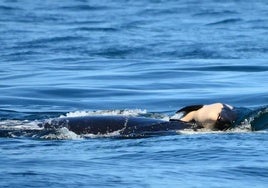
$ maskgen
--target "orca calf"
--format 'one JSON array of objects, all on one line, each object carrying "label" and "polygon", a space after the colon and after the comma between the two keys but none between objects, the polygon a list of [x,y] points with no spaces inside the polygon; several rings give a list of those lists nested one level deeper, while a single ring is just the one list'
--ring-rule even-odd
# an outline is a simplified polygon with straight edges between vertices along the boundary
[{"label": "orca calf", "polygon": [[171,117],[171,120],[179,120],[184,122],[193,123],[196,125],[196,128],[204,128],[214,130],[226,130],[232,127],[237,119],[237,113],[233,106],[221,103],[212,103],[214,104],[203,105],[199,105],[187,106],[177,111],[175,115]]}]

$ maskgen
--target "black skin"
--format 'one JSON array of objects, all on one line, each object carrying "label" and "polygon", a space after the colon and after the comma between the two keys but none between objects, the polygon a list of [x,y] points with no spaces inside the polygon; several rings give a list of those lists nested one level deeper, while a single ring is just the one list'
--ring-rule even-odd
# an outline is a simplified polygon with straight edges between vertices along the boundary
[{"label": "black skin", "polygon": [[87,116],[83,117],[70,117],[53,119],[52,121],[43,124],[44,128],[48,130],[52,129],[56,129],[64,127],[68,128],[71,131],[79,135],[82,134],[105,134],[114,132],[119,130],[120,135],[126,136],[129,135],[144,135],[152,133],[161,133],[174,132],[178,130],[182,130],[188,128],[192,128],[192,124],[180,121],[166,121],[157,119],[140,117],[120,116]]}]

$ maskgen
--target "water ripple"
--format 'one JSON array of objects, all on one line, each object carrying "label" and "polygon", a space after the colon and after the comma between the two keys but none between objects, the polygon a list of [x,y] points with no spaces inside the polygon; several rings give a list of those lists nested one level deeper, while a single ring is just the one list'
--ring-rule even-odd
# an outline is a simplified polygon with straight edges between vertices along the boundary
[{"label": "water ripple", "polygon": [[80,5],[66,6],[62,6],[58,8],[61,9],[65,11],[104,11],[108,9],[108,7],[106,6],[96,6],[98,5],[93,6],[82,4]]},{"label": "water ripple", "polygon": [[220,25],[235,24],[243,21],[243,19],[237,18],[229,18],[231,19],[226,19],[219,21],[207,24],[208,25],[212,25],[210,26],[216,25]]}]

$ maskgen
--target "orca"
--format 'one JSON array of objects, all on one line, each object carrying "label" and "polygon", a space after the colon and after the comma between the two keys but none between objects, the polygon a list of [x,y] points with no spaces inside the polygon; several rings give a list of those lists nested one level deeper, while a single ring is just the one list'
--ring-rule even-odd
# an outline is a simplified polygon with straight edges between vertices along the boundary
[{"label": "orca", "polygon": [[110,116],[105,116],[102,115],[98,116],[93,116],[73,117],[57,118],[47,121],[42,126],[47,130],[63,128],[64,127],[73,132],[79,135],[90,134],[98,135],[102,135],[111,133],[116,132],[123,136],[139,136],[153,134],[161,134],[167,133],[174,132],[179,130],[192,128],[192,124],[178,120],[172,121],[167,121],[158,119],[143,117],[124,116],[120,115]]},{"label": "orca", "polygon": [[39,128],[20,129],[12,128],[13,127],[1,129],[0,133],[0,137],[6,136],[5,137],[24,134],[28,135],[56,133],[60,128],[65,128],[79,135],[93,134],[94,135],[104,135],[115,132],[124,137],[135,137],[151,135],[160,135],[174,133],[181,130],[187,129],[191,129],[195,130],[205,128],[211,130],[219,130],[223,131],[233,127],[234,123],[237,118],[236,113],[233,107],[229,105],[220,103],[213,103],[215,104],[201,105],[197,105],[187,106],[177,111],[175,115],[168,120],[146,117],[142,117],[118,115],[98,115],[74,117],[63,117],[40,120],[38,124]]},{"label": "orca", "polygon": [[[226,130],[231,128],[236,118],[236,115],[234,111],[232,106],[226,104],[218,103],[206,105],[199,105],[187,106],[177,111],[175,115],[171,117],[168,121],[159,119],[143,117],[139,117],[116,115],[115,116],[109,115],[84,116],[80,117],[71,117],[57,118],[44,122],[43,127],[48,130],[62,128],[64,127],[73,132],[79,135],[88,134],[100,135],[107,134],[114,132],[117,132],[121,135],[125,136],[136,135],[157,134],[161,133],[174,132],[179,130],[188,129],[195,129],[205,128],[211,130]],[[180,118],[176,115],[181,114]]]}]

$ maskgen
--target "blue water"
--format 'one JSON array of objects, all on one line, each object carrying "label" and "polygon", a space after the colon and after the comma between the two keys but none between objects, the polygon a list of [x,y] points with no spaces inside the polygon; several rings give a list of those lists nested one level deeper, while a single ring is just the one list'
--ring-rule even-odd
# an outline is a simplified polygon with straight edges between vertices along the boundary
[{"label": "blue water", "polygon": [[[21,134],[27,128],[35,127],[39,120],[53,117],[101,114],[121,114],[150,116],[164,119],[186,105],[222,102],[235,106],[256,110],[255,115],[248,115],[242,123],[248,126],[259,113],[262,118],[257,122],[267,126],[268,84],[268,4],[265,0],[246,1],[198,0],[169,0],[119,1],[103,0],[56,1],[4,0],[0,2],[0,127],[15,127]],[[267,130],[253,132],[241,128],[230,132],[180,132],[174,135],[134,139],[125,139],[115,138],[111,135],[81,137],[64,130],[57,135],[47,135],[40,137],[24,135],[0,138],[0,187],[232,187],[268,187],[268,143]]]}]

